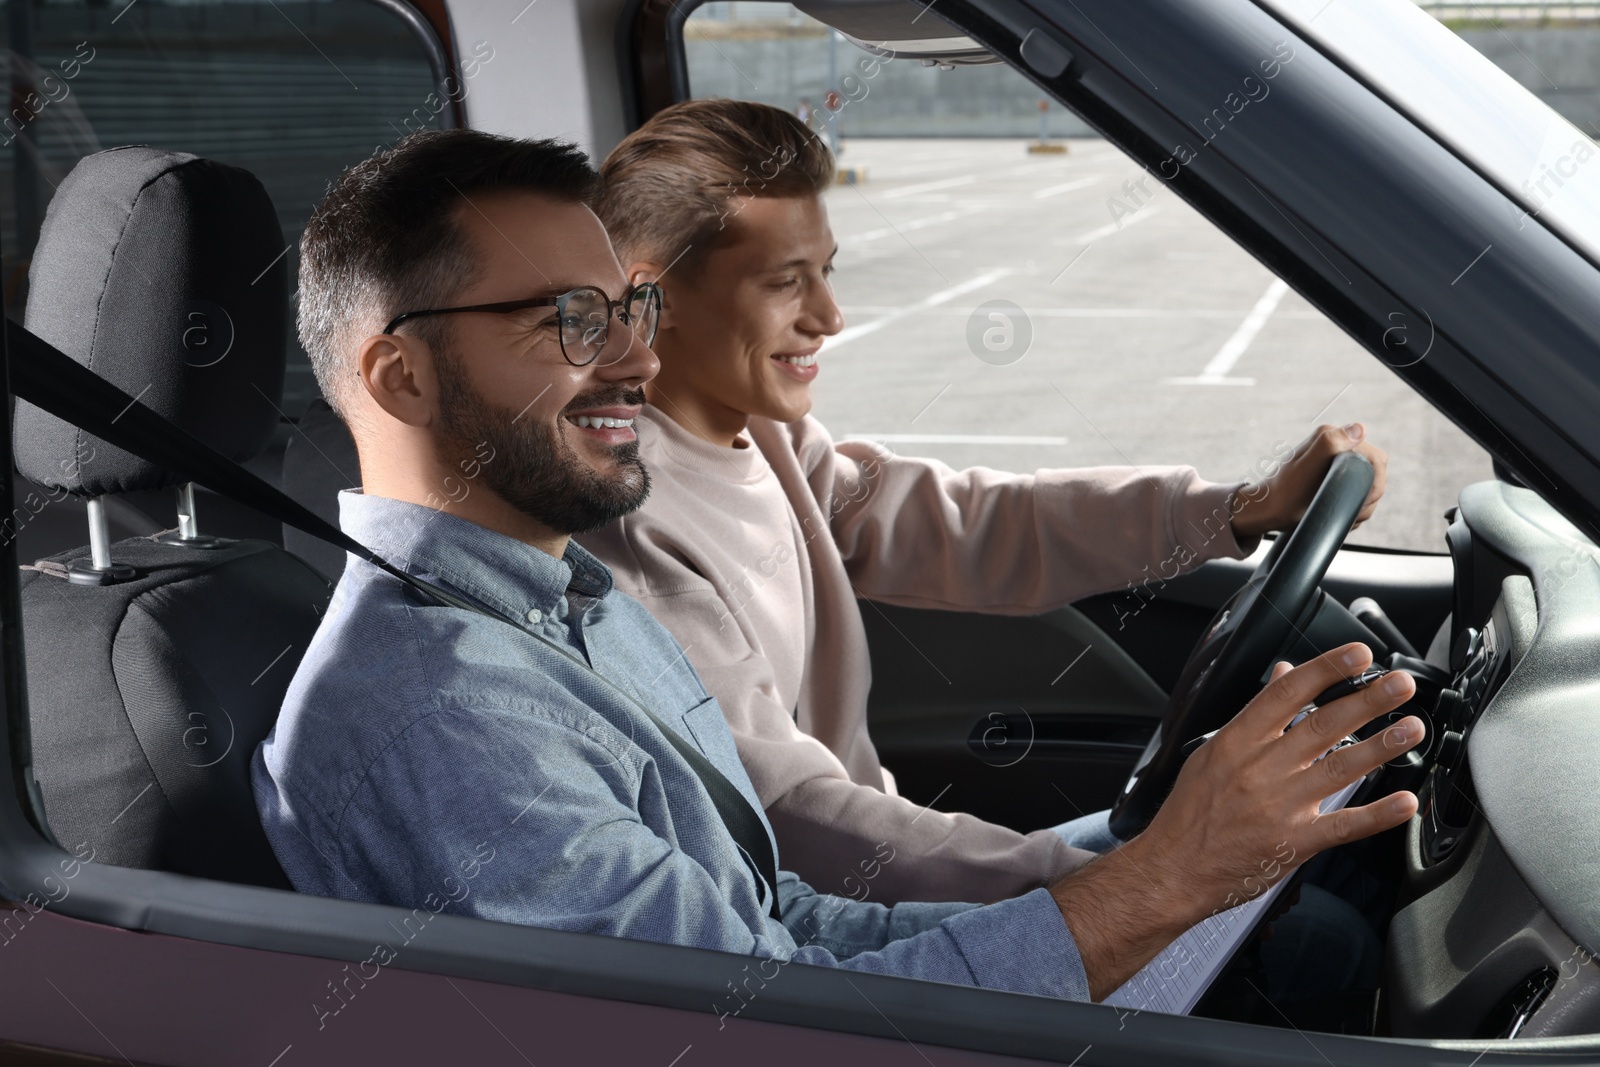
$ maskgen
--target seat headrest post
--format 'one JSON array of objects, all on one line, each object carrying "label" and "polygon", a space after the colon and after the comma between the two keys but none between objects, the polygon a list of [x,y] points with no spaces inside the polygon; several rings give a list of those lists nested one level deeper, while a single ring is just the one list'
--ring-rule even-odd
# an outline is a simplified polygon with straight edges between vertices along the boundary
[{"label": "seat headrest post", "polygon": [[156,538],[161,543],[181,547],[199,549],[213,549],[234,543],[232,539],[199,534],[193,482],[185,482],[176,487],[178,526],[176,531],[163,534]]},{"label": "seat headrest post", "polygon": [[91,558],[94,568],[101,571],[108,570],[112,564],[110,555],[108,522],[105,513],[103,497],[96,497],[88,501],[87,509],[89,525]]},{"label": "seat headrest post", "polygon": [[177,511],[179,537],[185,540],[192,540],[199,537],[192,482],[185,482],[177,487],[178,506]]},{"label": "seat headrest post", "polygon": [[90,556],[88,560],[75,559],[68,566],[68,580],[75,584],[100,586],[129,581],[139,576],[133,567],[116,563],[111,559],[109,528],[103,496],[89,498],[86,506],[90,538]]}]

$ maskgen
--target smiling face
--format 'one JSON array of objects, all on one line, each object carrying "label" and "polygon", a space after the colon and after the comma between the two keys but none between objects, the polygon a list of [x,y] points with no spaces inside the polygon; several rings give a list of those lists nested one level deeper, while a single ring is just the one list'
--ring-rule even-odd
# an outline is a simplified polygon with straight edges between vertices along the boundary
[{"label": "smiling face", "polygon": [[[823,203],[815,196],[735,199],[721,242],[681,275],[668,270],[662,281],[667,303],[655,347],[661,356],[661,373],[648,388],[651,401],[691,432],[719,444],[731,445],[752,415],[787,423],[803,417],[812,407],[810,384],[823,369],[817,354],[825,338],[839,332],[843,321],[830,284],[835,245]],[[634,265],[629,273],[636,278],[655,276],[664,264]]]},{"label": "smiling face", "polygon": [[[557,308],[540,307],[512,313],[468,313],[451,316],[451,341],[439,378],[441,451],[480,469],[483,482],[511,505],[559,533],[584,533],[636,508],[648,493],[648,477],[640,460],[633,421],[645,399],[641,387],[658,365],[646,343],[613,317],[605,346],[592,364],[574,367],[563,354]],[[557,296],[583,285],[598,287],[612,300],[622,299],[627,284],[599,221],[588,207],[520,193],[475,199],[457,210],[457,221],[481,266],[475,283],[453,300],[452,306],[509,301],[532,296]],[[494,460],[481,462],[485,448],[494,451]]]},{"label": "smiling face", "polygon": [[[406,499],[421,499],[424,489],[451,511],[496,529],[529,531],[516,517],[534,520],[533,538],[589,531],[639,506],[649,489],[632,423],[645,399],[642,387],[659,365],[649,346],[613,317],[608,340],[595,362],[574,367],[563,355],[556,307],[545,306],[508,313],[464,312],[436,318],[441,345],[430,346],[415,327],[399,326],[394,338],[368,338],[362,362],[369,393],[387,412],[431,438],[434,462],[407,475]],[[586,206],[525,193],[478,195],[456,210],[456,222],[478,268],[470,285],[453,295],[445,306],[460,307],[560,295],[580,286],[594,286],[619,301],[627,285],[600,222]]]}]

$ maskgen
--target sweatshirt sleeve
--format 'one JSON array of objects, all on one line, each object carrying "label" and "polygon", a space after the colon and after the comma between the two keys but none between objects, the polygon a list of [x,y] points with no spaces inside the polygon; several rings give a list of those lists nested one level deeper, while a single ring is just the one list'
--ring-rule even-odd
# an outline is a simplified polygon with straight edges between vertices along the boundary
[{"label": "sweatshirt sleeve", "polygon": [[868,441],[831,442],[820,425],[809,418],[796,426],[798,448],[820,500],[826,494],[830,527],[858,596],[910,607],[1024,614],[1052,609],[1084,597],[1151,580],[1169,580],[1212,558],[1246,556],[1259,539],[1240,544],[1232,530],[1231,495],[1240,485],[1206,483],[1189,467],[1118,467],[1042,470],[1028,476],[978,467],[957,471],[936,460],[897,456]]}]

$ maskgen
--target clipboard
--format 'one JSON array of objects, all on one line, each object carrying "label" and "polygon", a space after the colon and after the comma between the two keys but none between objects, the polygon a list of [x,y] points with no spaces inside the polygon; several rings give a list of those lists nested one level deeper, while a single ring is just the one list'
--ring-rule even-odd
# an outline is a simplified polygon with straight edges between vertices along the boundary
[{"label": "clipboard", "polygon": [[[1188,1015],[1256,930],[1275,902],[1299,873],[1298,866],[1273,885],[1245,903],[1210,915],[1172,942],[1135,975],[1101,1001],[1105,1005],[1126,1009]],[[1344,808],[1368,780],[1370,776],[1360,778],[1320,802],[1321,814]],[[1296,715],[1287,728],[1292,728],[1316,709],[1309,707]],[[1357,737],[1347,737],[1321,757],[1357,742]],[[1185,745],[1186,753],[1208,740],[1215,731]],[[1368,672],[1377,677],[1383,672]]]}]

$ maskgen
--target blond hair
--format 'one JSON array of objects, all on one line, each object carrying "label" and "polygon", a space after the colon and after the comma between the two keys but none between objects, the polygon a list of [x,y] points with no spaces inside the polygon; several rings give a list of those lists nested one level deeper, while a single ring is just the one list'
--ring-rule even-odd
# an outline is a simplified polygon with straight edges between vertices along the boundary
[{"label": "blond hair", "polygon": [[649,259],[691,272],[706,252],[715,246],[746,198],[819,196],[834,180],[834,160],[824,141],[792,115],[771,105],[727,99],[685,101],[662,110],[619,144],[601,165],[602,194],[595,208],[624,265]]}]

